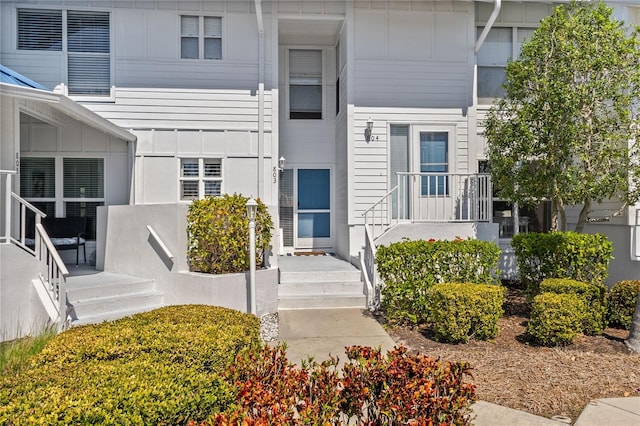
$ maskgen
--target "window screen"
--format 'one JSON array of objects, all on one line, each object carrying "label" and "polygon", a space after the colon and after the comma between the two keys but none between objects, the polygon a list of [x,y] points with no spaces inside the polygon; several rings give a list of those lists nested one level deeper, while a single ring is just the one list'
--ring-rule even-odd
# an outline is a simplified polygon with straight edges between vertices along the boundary
[{"label": "window screen", "polygon": [[26,199],[39,198],[55,198],[55,158],[37,158],[23,157],[20,162],[20,193],[22,197]]}]

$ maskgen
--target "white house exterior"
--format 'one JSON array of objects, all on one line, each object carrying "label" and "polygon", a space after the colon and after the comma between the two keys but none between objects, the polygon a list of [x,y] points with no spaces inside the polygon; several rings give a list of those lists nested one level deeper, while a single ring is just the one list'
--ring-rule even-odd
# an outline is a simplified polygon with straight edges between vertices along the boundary
[{"label": "white house exterior", "polygon": [[[87,109],[86,117],[67,110],[62,117],[54,101],[33,100],[34,92],[21,97],[2,91],[2,153],[0,169],[17,171],[13,190],[34,204],[46,206],[53,215],[65,216],[83,206],[82,214],[94,217],[98,267],[116,268],[125,260],[109,253],[109,207],[123,205],[187,205],[192,198],[231,192],[260,198],[270,208],[275,221],[274,252],[327,251],[347,260],[355,260],[365,243],[365,214],[376,202],[385,226],[395,219],[410,219],[421,226],[397,228],[394,236],[449,238],[470,236],[496,240],[510,234],[498,228],[510,223],[505,205],[491,202],[490,182],[480,175],[485,160],[482,120],[499,88],[503,69],[508,58],[517,56],[519,44],[554,7],[551,1],[362,1],[268,0],[190,1],[125,1],[3,0],[0,6],[0,63],[54,91],[51,95]],[[640,278],[640,237],[635,209],[629,209],[624,216],[596,229],[612,236],[625,278]],[[76,161],[87,170],[102,169],[103,193],[65,195],[64,167]],[[19,174],[28,171],[40,177],[45,167],[55,169],[53,193],[34,193],[33,182]],[[640,23],[640,8],[636,0],[609,2],[624,21]],[[525,221],[522,231],[534,227]]]}]

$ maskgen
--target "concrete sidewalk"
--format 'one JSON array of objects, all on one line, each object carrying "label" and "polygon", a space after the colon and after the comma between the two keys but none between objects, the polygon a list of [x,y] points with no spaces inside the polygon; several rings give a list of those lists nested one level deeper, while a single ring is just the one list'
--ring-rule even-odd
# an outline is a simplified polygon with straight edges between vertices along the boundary
[{"label": "concrete sidewalk", "polygon": [[[339,357],[342,362],[347,358],[344,351],[345,346],[360,345],[381,348],[385,353],[394,347],[395,343],[376,320],[369,315],[367,311],[356,309],[306,309],[304,310],[283,310],[279,312],[279,327],[280,341],[286,342],[288,359],[300,365],[300,361],[312,356],[317,363],[329,359],[329,354]],[[640,426],[640,397],[601,399],[590,403],[575,422],[575,426]],[[556,426],[568,423],[537,416],[524,412],[478,400],[472,408],[476,416],[474,424],[478,426]]]}]

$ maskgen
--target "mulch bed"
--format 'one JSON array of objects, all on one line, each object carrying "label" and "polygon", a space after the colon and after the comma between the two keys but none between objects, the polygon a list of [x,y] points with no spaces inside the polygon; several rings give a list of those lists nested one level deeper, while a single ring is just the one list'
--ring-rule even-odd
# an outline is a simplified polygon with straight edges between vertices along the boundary
[{"label": "mulch bed", "polygon": [[488,342],[472,340],[468,343],[455,345],[435,342],[427,327],[402,327],[386,325],[387,331],[396,342],[405,346],[412,352],[417,352],[445,360],[469,362],[473,367],[473,383],[477,385],[477,397],[481,400],[498,404],[549,418],[556,415],[570,417],[574,422],[589,401],[600,398],[631,396],[640,396],[640,355],[629,351],[623,343],[629,332],[623,330],[607,328],[602,336],[579,336],[571,346],[551,348],[535,346],[528,342],[524,332],[530,309],[521,289],[508,288],[505,306],[505,316],[499,321],[500,332],[496,339]]}]

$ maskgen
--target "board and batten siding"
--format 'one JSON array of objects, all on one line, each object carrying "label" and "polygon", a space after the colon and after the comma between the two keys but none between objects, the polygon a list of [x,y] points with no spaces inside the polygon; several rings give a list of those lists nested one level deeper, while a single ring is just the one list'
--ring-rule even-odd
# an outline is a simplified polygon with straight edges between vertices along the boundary
[{"label": "board and batten siding", "polygon": [[405,2],[389,2],[384,10],[355,7],[354,16],[354,104],[358,106],[397,107],[450,108],[471,105],[474,57],[473,48],[475,34],[473,30],[474,14],[473,3],[453,2],[428,2],[420,5],[420,10],[399,10],[391,8],[402,6]]},{"label": "board and batten siding", "polygon": [[[454,151],[449,153],[450,171],[464,173],[474,170],[469,164],[469,145],[468,122],[459,109],[378,108],[356,108],[354,113],[353,152],[353,181],[352,185],[353,209],[350,219],[350,225],[360,225],[364,223],[363,213],[386,194],[391,188],[389,182],[389,145],[388,134],[391,125],[402,125],[417,126],[428,130],[431,126],[436,132],[445,127],[452,129],[453,141],[449,141]],[[372,139],[369,143],[364,140],[364,130],[369,117],[373,122]],[[409,142],[413,151],[419,150],[419,141],[412,140],[411,130],[409,136]]]}]

